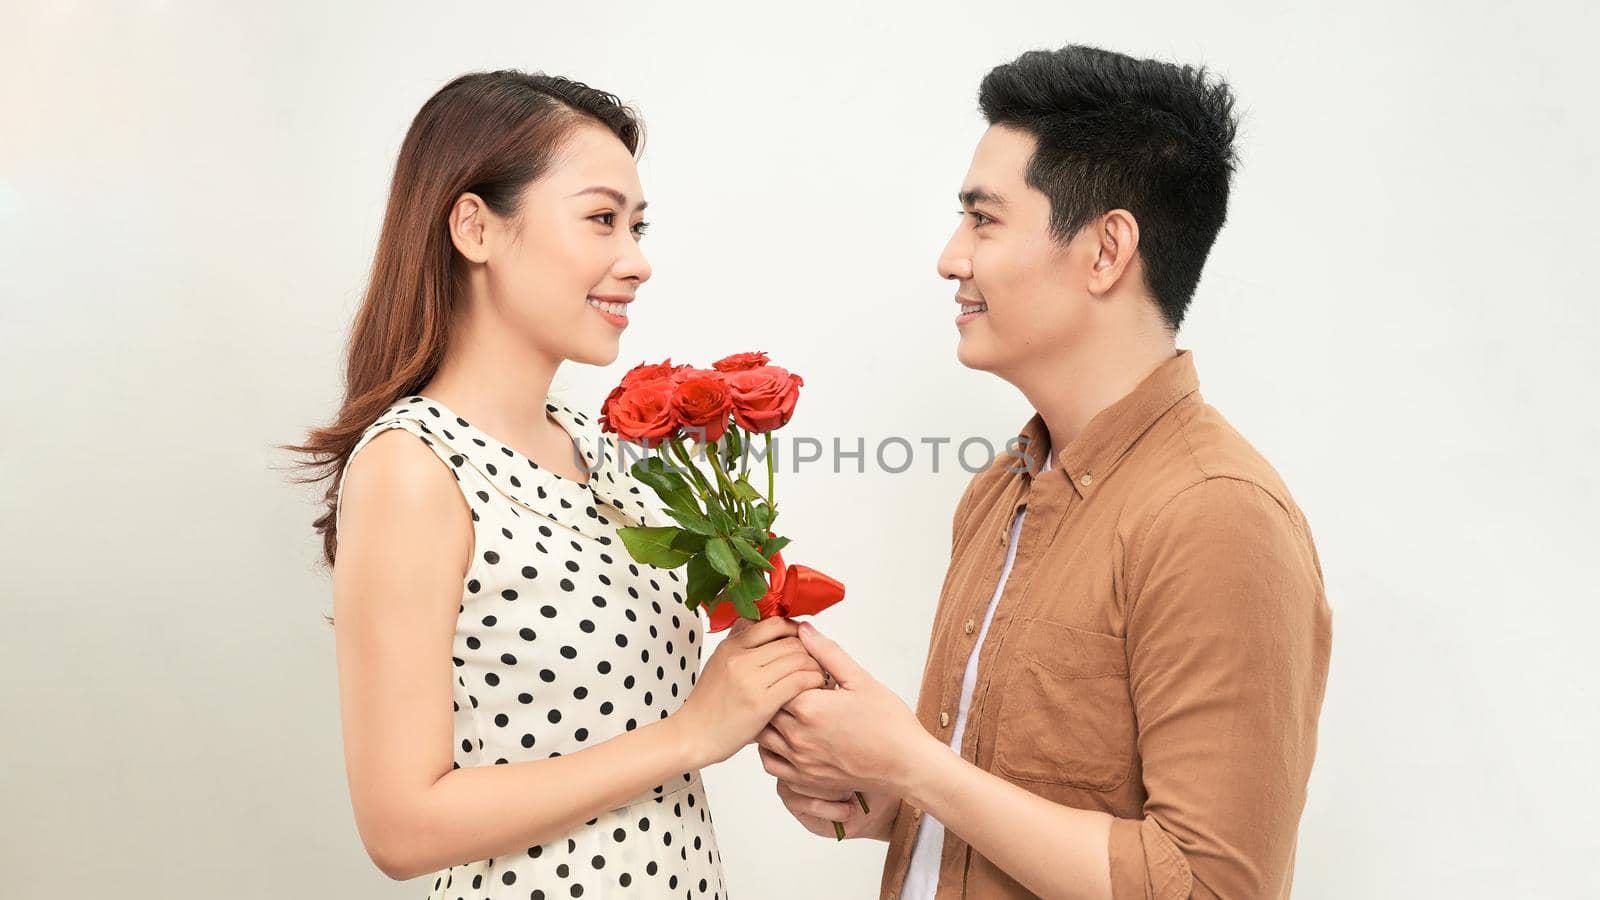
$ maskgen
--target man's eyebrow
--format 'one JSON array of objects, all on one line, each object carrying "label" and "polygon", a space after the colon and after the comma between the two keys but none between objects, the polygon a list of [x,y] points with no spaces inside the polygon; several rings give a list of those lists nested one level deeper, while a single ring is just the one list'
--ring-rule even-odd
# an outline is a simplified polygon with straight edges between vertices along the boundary
[{"label": "man's eyebrow", "polygon": [[971,206],[981,203],[999,207],[1007,206],[1004,198],[997,194],[980,187],[977,187],[958,192],[958,200],[965,206]]},{"label": "man's eyebrow", "polygon": [[[626,207],[629,201],[625,194],[613,188],[597,185],[580,190],[568,197],[576,197],[584,194],[597,193],[607,196],[619,205]],[[648,202],[640,200],[634,210],[643,210],[648,206]]]}]

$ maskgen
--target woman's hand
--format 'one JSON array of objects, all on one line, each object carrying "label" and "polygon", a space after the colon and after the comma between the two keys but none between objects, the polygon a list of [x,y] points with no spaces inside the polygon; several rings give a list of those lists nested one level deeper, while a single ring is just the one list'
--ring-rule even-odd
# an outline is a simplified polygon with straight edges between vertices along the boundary
[{"label": "woman's hand", "polygon": [[695,686],[676,715],[696,746],[700,765],[722,762],[753,740],[780,708],[804,691],[824,686],[823,670],[798,640],[798,624],[780,616],[756,622],[740,618],[705,664]]}]

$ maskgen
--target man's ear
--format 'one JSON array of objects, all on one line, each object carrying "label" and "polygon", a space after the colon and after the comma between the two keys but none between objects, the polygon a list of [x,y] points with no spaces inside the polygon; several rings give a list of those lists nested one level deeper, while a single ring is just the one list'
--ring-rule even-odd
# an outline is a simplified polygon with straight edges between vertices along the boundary
[{"label": "man's ear", "polygon": [[468,192],[459,196],[450,210],[449,231],[452,242],[458,252],[472,263],[485,263],[488,257],[487,234],[488,220],[492,213],[482,199],[474,193]]},{"label": "man's ear", "polygon": [[1105,213],[1092,228],[1095,240],[1094,253],[1088,280],[1088,288],[1092,294],[1101,295],[1110,291],[1133,265],[1133,261],[1139,242],[1139,226],[1131,212],[1118,208]]}]

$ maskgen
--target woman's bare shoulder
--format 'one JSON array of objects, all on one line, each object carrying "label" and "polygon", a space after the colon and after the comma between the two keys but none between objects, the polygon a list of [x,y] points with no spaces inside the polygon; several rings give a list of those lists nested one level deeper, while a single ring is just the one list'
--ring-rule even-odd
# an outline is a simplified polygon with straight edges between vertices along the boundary
[{"label": "woman's bare shoulder", "polygon": [[372,541],[400,553],[432,549],[464,571],[472,551],[472,527],[470,509],[447,464],[415,434],[403,428],[390,428],[370,438],[345,466],[340,499],[339,541],[341,552],[349,542]]}]

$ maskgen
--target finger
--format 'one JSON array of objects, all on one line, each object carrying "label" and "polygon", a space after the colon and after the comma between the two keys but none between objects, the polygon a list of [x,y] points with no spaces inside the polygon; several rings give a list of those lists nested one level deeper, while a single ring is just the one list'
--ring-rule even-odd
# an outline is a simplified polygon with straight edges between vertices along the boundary
[{"label": "finger", "polygon": [[757,666],[764,666],[787,655],[794,654],[810,658],[803,645],[797,637],[780,637],[759,646],[745,650],[748,656]]},{"label": "finger", "polygon": [[806,691],[822,689],[823,684],[823,676],[813,671],[801,670],[790,673],[768,687],[768,699],[772,703],[773,713]]},{"label": "finger", "polygon": [[834,801],[808,796],[789,788],[781,779],[778,783],[778,792],[786,807],[795,815],[805,815],[824,820],[844,822],[851,816],[851,806],[841,801]]},{"label": "finger", "polygon": [[764,770],[780,780],[793,782],[802,779],[800,773],[786,758],[782,757],[763,747],[758,747],[758,755],[762,761]]},{"label": "finger", "polygon": [[[791,649],[774,655],[757,663],[757,667],[764,672],[770,674],[769,681],[776,680],[777,675],[797,670],[805,669],[817,672],[820,676],[824,674],[821,666],[801,648],[796,642]],[[765,649],[750,652],[752,656],[762,653]]]},{"label": "finger", "polygon": [[[781,647],[779,641],[745,652],[747,664],[752,664],[758,672],[766,676],[769,683],[776,680],[780,675],[801,668],[811,668],[820,674],[821,670],[797,642]],[[795,639],[783,639],[784,643]]]},{"label": "finger", "polygon": [[800,825],[813,834],[824,837],[836,838],[832,823],[828,821],[818,819],[812,816],[795,812],[791,810],[791,814]]},{"label": "finger", "polygon": [[795,663],[792,668],[777,665],[761,669],[769,683],[768,687],[778,699],[773,708],[773,713],[804,691],[823,688],[825,679],[819,672],[800,663]]},{"label": "finger", "polygon": [[757,734],[756,741],[759,747],[764,748],[788,760],[792,760],[795,755],[792,747],[783,736],[769,725]]},{"label": "finger", "polygon": [[[813,834],[837,840],[838,834],[834,831],[833,821],[827,821],[804,815],[799,815],[795,818],[804,827]],[[846,838],[851,837],[850,825],[839,819]]]},{"label": "finger", "polygon": [[768,725],[776,730],[787,740],[793,735],[799,732],[803,726],[798,719],[786,709],[781,709],[774,714]]},{"label": "finger", "polygon": [[779,781],[789,790],[807,797],[833,802],[847,803],[853,799],[853,792],[849,791],[832,789],[804,783],[789,781]]},{"label": "finger", "polygon": [[774,616],[755,623],[741,630],[738,639],[746,649],[751,649],[783,637],[795,637],[798,633],[798,625],[791,620],[781,616]]},{"label": "finger", "polygon": [[810,623],[805,623],[799,630],[799,636],[806,649],[838,682],[841,687],[849,688],[853,685],[859,685],[871,676],[858,664],[836,643],[825,636]]}]

